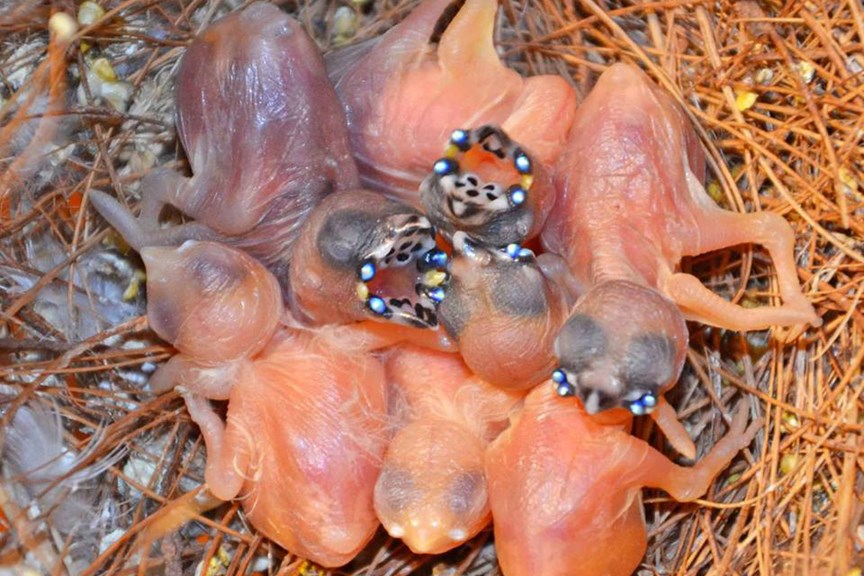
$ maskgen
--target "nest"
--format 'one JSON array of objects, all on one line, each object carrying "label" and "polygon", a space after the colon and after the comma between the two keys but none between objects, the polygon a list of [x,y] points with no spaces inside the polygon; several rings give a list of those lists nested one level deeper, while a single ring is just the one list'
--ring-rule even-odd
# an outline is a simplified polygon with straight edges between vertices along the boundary
[{"label": "nest", "polygon": [[[149,331],[143,312],[143,266],[87,204],[90,189],[110,189],[134,206],[141,177],[153,166],[184,163],[173,125],[173,77],[185,45],[208,24],[243,5],[233,0],[190,0],[186,2],[106,1],[101,8],[92,3],[0,1],[0,409],[6,452],[0,484],[0,573],[103,574],[322,574],[326,572],[277,548],[246,523],[237,503],[229,503],[147,548],[140,539],[167,504],[203,482],[204,447],[177,394],[155,396],[144,391],[147,375],[173,352]],[[687,368],[670,398],[703,452],[726,430],[721,421],[732,403],[745,399],[764,421],[763,431],[699,502],[681,505],[660,492],[645,494],[650,547],[638,574],[860,574],[864,560],[864,377],[864,195],[864,71],[864,10],[857,1],[628,2],[615,0],[504,0],[498,31],[499,49],[510,65],[524,74],[556,73],[570,79],[583,97],[609,63],[636,62],[683,105],[699,132],[710,163],[709,193],[728,210],[781,213],[796,231],[798,275],[824,322],[820,330],[731,333],[692,324]],[[358,559],[334,573],[365,575],[499,575],[490,532],[443,557],[416,556],[381,532]],[[325,49],[375,36],[403,18],[417,2],[402,0],[303,0],[285,5]],[[686,266],[716,292],[745,306],[773,299],[771,268],[764,253],[747,246],[687,261]],[[16,439],[10,426],[23,409],[42,431],[40,451],[58,450],[58,473],[39,483],[15,467],[30,455],[7,456]],[[79,22],[77,36],[64,38],[64,20],[50,15],[64,10]],[[662,440],[646,425],[635,432],[662,448]]]}]

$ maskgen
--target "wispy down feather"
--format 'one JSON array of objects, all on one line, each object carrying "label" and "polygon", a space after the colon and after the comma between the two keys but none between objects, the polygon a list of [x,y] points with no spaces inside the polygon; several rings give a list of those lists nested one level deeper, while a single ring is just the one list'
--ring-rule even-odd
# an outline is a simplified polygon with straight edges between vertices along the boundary
[{"label": "wispy down feather", "polygon": [[52,527],[67,535],[80,526],[89,526],[97,513],[94,506],[95,491],[82,489],[86,483],[102,474],[123,455],[124,450],[116,450],[90,466],[82,466],[101,443],[101,434],[97,432],[83,452],[78,453],[65,445],[62,432],[63,428],[59,410],[56,405],[31,402],[16,411],[5,433],[5,442],[2,448],[3,465],[7,472],[22,484],[31,498],[31,502],[18,502],[24,507],[30,504],[36,504],[40,512],[50,517]]}]

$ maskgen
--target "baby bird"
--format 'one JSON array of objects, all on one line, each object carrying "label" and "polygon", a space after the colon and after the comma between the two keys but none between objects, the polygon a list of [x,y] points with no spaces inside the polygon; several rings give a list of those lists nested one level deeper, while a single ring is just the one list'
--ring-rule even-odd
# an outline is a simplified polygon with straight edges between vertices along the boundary
[{"label": "baby bird", "polygon": [[[577,113],[566,147],[556,167],[557,204],[541,235],[544,249],[563,258],[579,297],[555,344],[560,367],[552,376],[559,394],[580,396],[589,414],[617,406],[628,407],[635,415],[650,412],[658,402],[658,395],[675,382],[682,368],[688,339],[685,318],[733,330],[753,330],[807,323],[817,327],[822,323],[801,291],[793,255],[794,237],[790,226],[778,215],[767,212],[740,214],[720,209],[703,189],[704,160],[692,127],[670,97],[656,88],[638,68],[618,63],[604,73]],[[775,266],[782,305],[747,309],[733,304],[710,291],[693,276],[677,271],[682,258],[745,243],[761,244],[767,249]]]},{"label": "baby bird", "polygon": [[[93,192],[90,197],[95,207],[136,250],[144,246],[176,246],[189,239],[223,241],[242,248],[257,257],[286,285],[290,250],[308,213],[333,191],[358,187],[358,173],[350,152],[344,115],[324,69],[323,57],[299,23],[272,5],[258,2],[217,22],[199,35],[185,51],[177,76],[177,131],[191,165],[193,175],[188,178],[168,169],[154,171],[143,180],[141,212],[137,220],[118,202],[102,192]],[[167,205],[175,208],[195,221],[165,229],[159,227],[160,216]]]},{"label": "baby bird", "polygon": [[443,236],[451,241],[456,231],[464,232],[474,239],[491,246],[518,250],[519,245],[539,234],[556,197],[549,170],[533,160],[532,154],[497,126],[487,125],[472,130],[454,129],[442,156],[432,166],[432,171],[424,180],[420,188],[420,197],[427,215]]},{"label": "baby bird", "polygon": [[488,447],[485,465],[498,557],[504,576],[631,576],[645,554],[647,538],[640,491],[644,487],[661,488],[680,501],[691,501],[703,494],[713,480],[738,452],[750,443],[761,425],[757,421],[746,428],[747,412],[742,408],[734,415],[729,432],[692,468],[679,467],[643,441],[628,434],[633,415],[621,408],[590,416],[576,400],[559,398],[551,386],[538,386],[526,398],[523,410],[514,416],[511,426]]},{"label": "baby bird", "polygon": [[406,19],[377,39],[327,55],[327,67],[347,116],[352,148],[364,184],[419,206],[420,200],[417,190],[454,128],[475,128],[488,124],[500,126],[511,138],[527,147],[540,163],[551,164],[563,145],[575,111],[575,92],[563,77],[548,75],[524,78],[503,64],[496,53],[493,38],[498,6],[497,0],[425,0]]},{"label": "baby bird", "polygon": [[336,323],[342,324],[371,319],[391,322],[414,328],[438,328],[437,306],[445,294],[447,255],[436,247],[435,230],[427,217],[412,207],[367,190],[354,190],[332,194],[315,209],[305,223],[294,249],[289,271],[292,310],[296,316],[313,325]]},{"label": "baby bird", "polygon": [[[207,449],[205,480],[211,494],[221,500],[241,499],[251,524],[289,551],[326,566],[340,566],[353,558],[372,537],[378,525],[373,506],[373,491],[387,444],[387,403],[383,365],[363,348],[371,339],[331,332],[316,332],[287,324],[277,281],[260,263],[243,252],[220,244],[190,241],[178,248],[156,247],[141,250],[148,273],[148,317],[154,330],[180,351],[150,379],[155,392],[176,388],[183,396],[191,417],[200,427]],[[220,418],[209,403],[210,399],[228,400],[227,423]],[[191,503],[180,500],[179,510]]]},{"label": "baby bird", "polygon": [[490,519],[483,460],[487,444],[503,427],[510,409],[519,401],[520,395],[507,393],[496,389],[473,375],[457,355],[404,346],[391,351],[386,362],[387,375],[397,400],[397,419],[402,421],[388,448],[375,489],[375,509],[380,520],[391,536],[401,538],[414,552],[438,554],[455,547],[471,538],[487,525]]},{"label": "baby bird", "polygon": [[379,526],[373,507],[373,491],[387,444],[386,426],[387,410],[384,371],[379,361],[364,351],[339,348],[313,332],[302,330],[280,330],[264,352],[242,371],[230,392],[226,425],[216,419],[206,402],[186,399],[191,415],[200,424],[208,448],[207,482],[212,492],[222,499],[240,498],[249,521],[262,533],[291,552],[327,567],[343,565],[355,557],[372,537]]},{"label": "baby bird", "polygon": [[454,235],[451,275],[447,296],[439,307],[439,318],[442,325],[458,344],[459,350],[465,362],[477,375],[495,386],[510,390],[527,390],[547,379],[556,365],[553,349],[554,340],[567,315],[569,304],[566,291],[546,275],[532,256],[521,256],[496,250],[473,241],[462,231]]}]

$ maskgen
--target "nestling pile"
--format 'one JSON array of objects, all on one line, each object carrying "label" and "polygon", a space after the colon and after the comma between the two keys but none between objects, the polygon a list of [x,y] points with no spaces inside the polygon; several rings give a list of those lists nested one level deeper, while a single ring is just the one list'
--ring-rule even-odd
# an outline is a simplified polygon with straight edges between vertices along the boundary
[{"label": "nestling pile", "polygon": [[[631,574],[647,546],[640,488],[659,487],[681,501],[696,498],[759,430],[742,407],[732,418],[728,434],[692,468],[681,468],[628,432],[634,415],[650,414],[679,452],[693,459],[695,447],[662,395],[680,375],[687,345],[685,318],[739,331],[820,322],[796,278],[792,231],[779,215],[730,213],[717,207],[703,189],[704,158],[684,113],[638,69],[621,63],[608,69],[578,108],[573,89],[562,76],[522,77],[500,62],[492,42],[497,0],[426,0],[408,18],[375,41],[322,56],[298,23],[270,4],[255,4],[212,25],[188,47],[177,75],[177,127],[192,168],[191,178],[160,169],[146,177],[137,218],[106,193],[93,192],[91,202],[142,256],[147,268],[149,326],[179,352],[150,379],[153,391],[179,389],[207,444],[206,486],[218,500],[240,499],[252,525],[285,548],[324,566],[343,566],[365,546],[380,525],[418,553],[440,553],[459,545],[493,522],[499,559],[506,575]],[[729,303],[677,268],[684,257],[748,242],[764,245],[775,263],[782,306],[747,309]],[[166,205],[181,211],[190,221],[165,229],[159,220]],[[209,400],[228,400],[227,422],[218,417]]]}]

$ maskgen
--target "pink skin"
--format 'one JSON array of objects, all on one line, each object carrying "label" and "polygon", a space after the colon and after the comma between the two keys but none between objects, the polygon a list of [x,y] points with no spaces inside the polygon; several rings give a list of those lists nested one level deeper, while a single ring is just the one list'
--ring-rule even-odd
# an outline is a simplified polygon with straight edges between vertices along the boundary
[{"label": "pink skin", "polygon": [[409,204],[419,205],[418,187],[441,152],[453,129],[478,127],[484,124],[499,125],[514,139],[530,150],[540,162],[551,164],[564,143],[575,109],[575,92],[559,75],[523,78],[500,61],[495,50],[493,36],[498,6],[497,0],[466,0],[462,6],[449,0],[426,0],[402,22],[375,41],[337,51],[327,57],[328,72],[345,107],[354,153],[365,185],[398,196]]},{"label": "pink skin", "polygon": [[547,278],[542,270],[534,262],[516,262],[496,251],[477,245],[471,247],[461,235],[457,234],[451,267],[451,278],[447,296],[439,307],[439,318],[444,328],[457,342],[463,359],[473,372],[491,384],[509,390],[527,390],[547,379],[556,366],[553,343],[569,309],[565,291],[555,282]]},{"label": "pink skin", "polygon": [[[240,251],[223,245],[191,241],[178,248],[147,248],[142,251],[148,274],[148,316],[155,331],[175,345],[179,352],[150,379],[155,392],[176,388],[184,397],[190,414],[200,428],[207,447],[206,483],[211,494],[222,500],[240,498],[252,524],[263,533],[292,552],[326,566],[339,566],[351,560],[370,539],[379,525],[373,507],[373,491],[387,444],[387,402],[383,365],[365,350],[390,344],[399,339],[398,331],[378,332],[351,327],[314,331],[284,324],[281,295],[275,278],[257,261]],[[187,518],[215,502],[181,499],[147,536],[152,537],[177,526],[176,518]],[[216,414],[207,399],[229,400],[227,424]]]},{"label": "pink skin", "polygon": [[486,469],[499,563],[505,576],[630,576],[639,564],[645,552],[647,539],[640,489],[647,487],[663,489],[677,500],[688,501],[699,497],[739,451],[750,443],[761,425],[756,422],[746,429],[747,411],[740,408],[733,418],[729,432],[692,469],[677,466],[643,441],[628,434],[632,415],[620,408],[594,416],[588,415],[577,401],[560,399],[551,386],[539,386],[528,395],[522,412],[516,416],[512,425],[491,444],[486,455]]},{"label": "pink skin", "polygon": [[[177,75],[177,130],[194,173],[189,179],[169,170],[156,170],[143,180],[141,213],[138,220],[106,193],[92,193],[91,198],[98,211],[136,248],[158,245],[177,245],[188,239],[222,240],[243,248],[266,264],[281,281],[286,278],[290,249],[306,216],[331,191],[358,187],[358,176],[349,148],[347,131],[336,95],[325,73],[323,58],[300,24],[270,4],[255,4],[242,11],[229,15],[204,31],[186,50]],[[162,230],[158,221],[165,205],[172,206],[196,221]]]},{"label": "pink skin", "polygon": [[[793,254],[795,236],[782,217],[770,213],[738,214],[718,208],[701,185],[705,165],[695,134],[680,109],[636,68],[619,63],[604,73],[577,113],[566,148],[556,167],[559,209],[551,215],[541,237],[545,248],[563,259],[581,296],[556,343],[556,354],[589,412],[629,403],[648,391],[656,395],[678,379],[687,344],[685,318],[733,330],[753,330],[807,323],[818,327],[822,322],[800,290]],[[759,243],[767,249],[774,263],[782,305],[748,309],[733,304],[712,293],[693,276],[676,271],[682,258],[745,243]]]},{"label": "pink skin", "polygon": [[379,524],[373,508],[373,490],[387,444],[386,425],[386,399],[383,368],[375,358],[365,352],[339,349],[310,331],[284,331],[279,333],[264,353],[247,366],[230,391],[227,425],[220,422],[206,401],[187,391],[187,404],[193,419],[201,425],[208,451],[206,481],[213,494],[222,499],[240,498],[251,523],[268,537],[295,554],[327,567],[340,566],[351,560],[373,536]]},{"label": "pink skin", "polygon": [[467,541],[487,525],[490,518],[483,464],[484,453],[489,440],[500,431],[511,408],[519,401],[520,395],[502,392],[474,376],[457,355],[401,346],[391,352],[386,363],[388,378],[395,391],[398,417],[405,419],[389,445],[375,491],[375,509],[378,517],[391,536],[399,537],[416,553],[442,553]]},{"label": "pink skin", "polygon": [[148,277],[148,317],[151,328],[163,339],[173,344],[179,353],[159,368],[150,379],[151,390],[162,392],[179,386],[208,389],[210,398],[227,399],[233,381],[245,362],[264,348],[276,330],[283,311],[281,292],[275,278],[255,260],[243,252],[212,242],[188,241],[178,248],[150,247],[141,250]]},{"label": "pink skin", "polygon": [[142,249],[141,254],[147,270],[148,314],[151,328],[162,338],[170,342],[183,354],[202,362],[219,363],[253,355],[263,348],[275,330],[283,309],[278,284],[273,276],[249,255],[217,243],[188,241],[178,248],[150,247]]},{"label": "pink skin", "polygon": [[[357,209],[374,214],[411,214],[417,211],[358,188],[359,178],[350,152],[344,117],[317,47],[298,23],[272,5],[255,4],[208,27],[186,50],[177,76],[177,128],[194,172],[190,179],[164,169],[153,172],[143,182],[141,215],[136,218],[109,195],[95,191],[91,197],[96,208],[134,248],[177,245],[188,239],[219,241],[245,250],[265,264],[281,283],[286,301],[292,297],[296,315],[316,325],[331,322],[352,322],[373,317],[356,293],[357,266],[336,266],[323,260],[318,235],[320,224],[337,209]],[[401,299],[415,296],[414,287],[419,281],[412,261],[388,276],[403,281],[384,295]],[[159,227],[160,215],[167,204],[196,220],[170,229]],[[376,249],[371,225],[346,242],[357,241],[353,248]],[[425,300],[425,308],[434,314],[434,303]],[[417,332],[417,340],[432,339]],[[295,253],[301,261],[293,264]],[[330,246],[334,239],[323,238]]]}]

